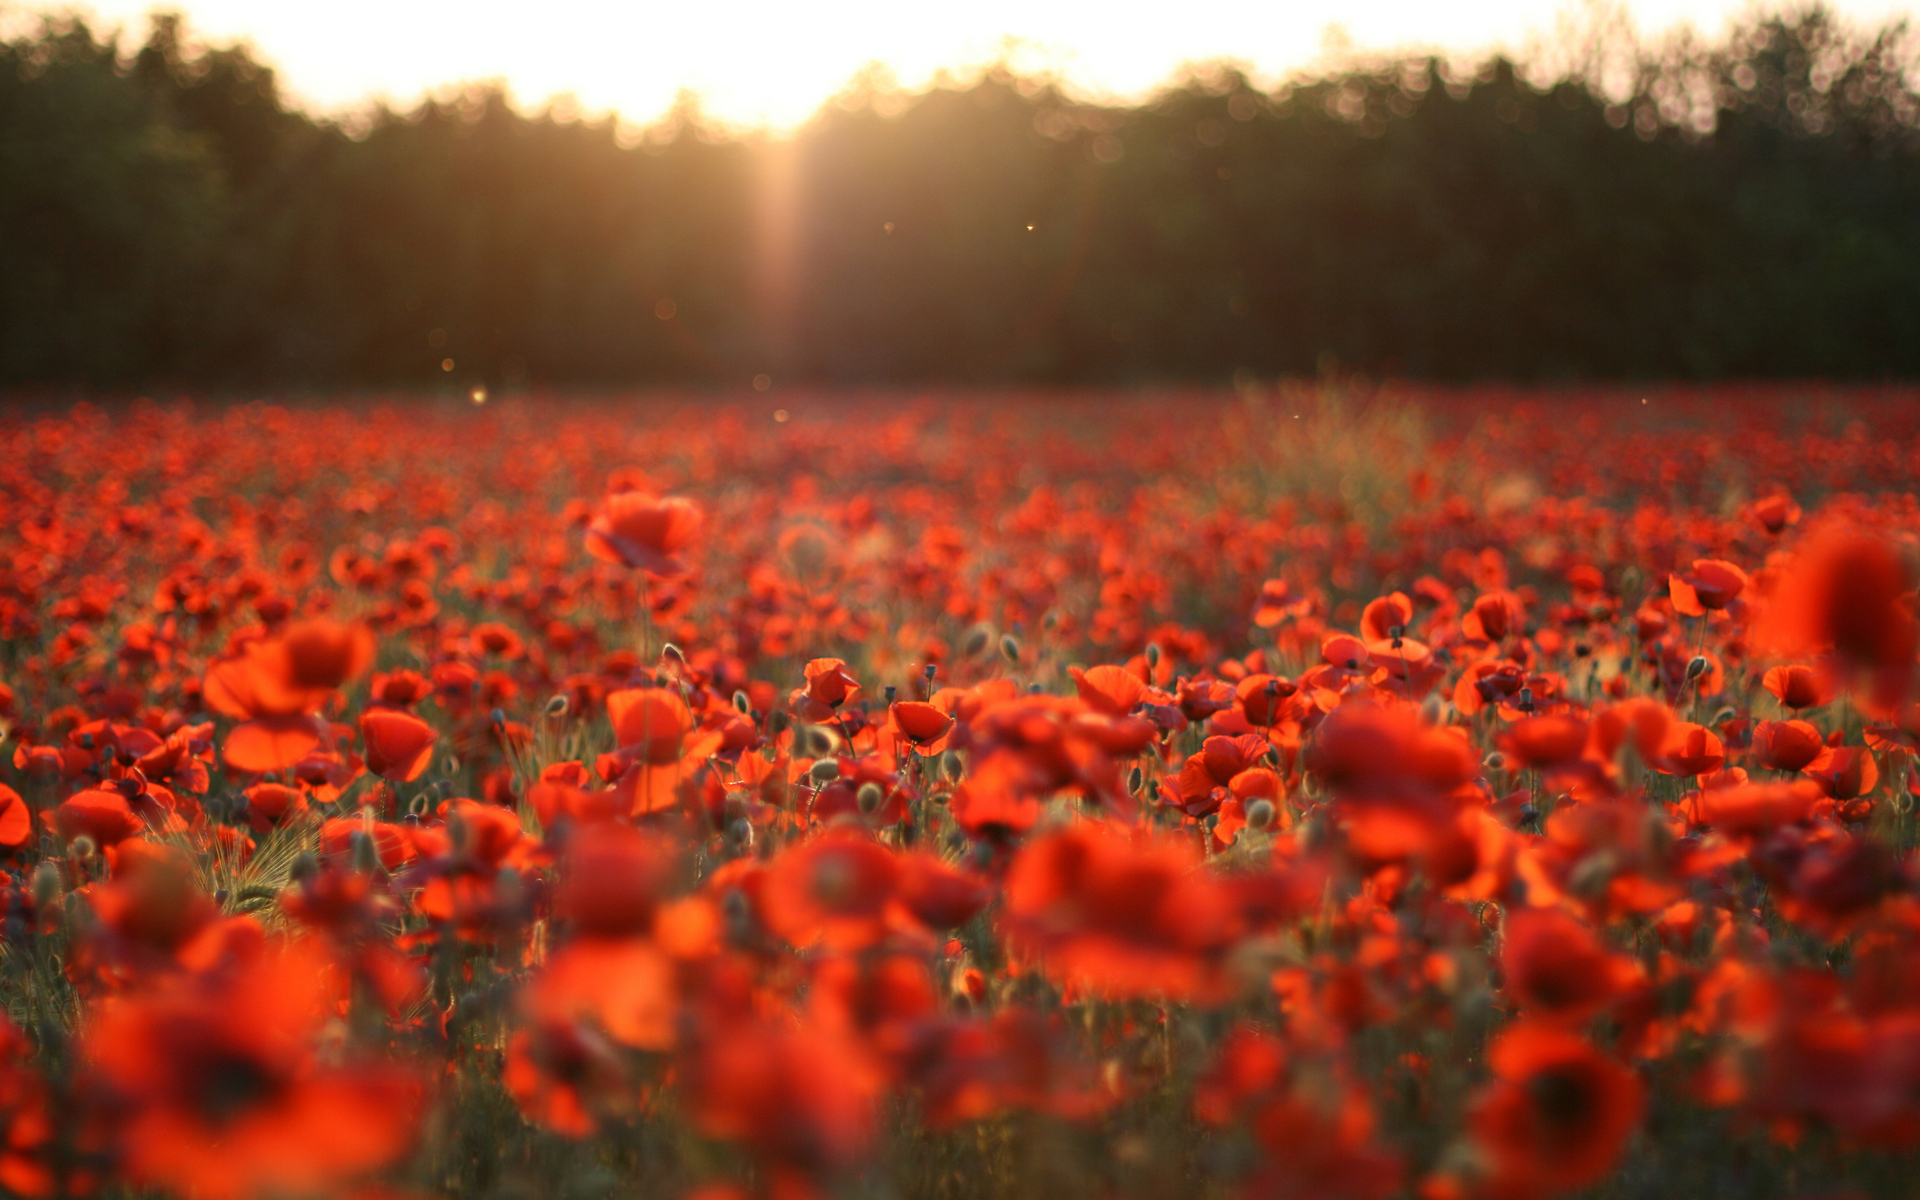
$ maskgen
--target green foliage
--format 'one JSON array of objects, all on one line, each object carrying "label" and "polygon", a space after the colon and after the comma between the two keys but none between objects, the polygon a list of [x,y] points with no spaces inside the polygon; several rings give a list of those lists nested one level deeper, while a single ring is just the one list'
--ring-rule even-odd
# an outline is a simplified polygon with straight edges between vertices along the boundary
[{"label": "green foliage", "polygon": [[351,129],[288,108],[271,73],[241,48],[191,49],[177,19],[164,18],[131,56],[71,19],[0,48],[0,384],[101,385],[740,382],[764,370],[782,381],[1115,382],[1317,373],[1331,366],[1433,379],[1764,376],[1913,377],[1920,369],[1920,256],[1920,111],[1905,27],[1853,34],[1816,9],[1752,22],[1716,46],[1591,40],[1558,69],[1496,60],[1465,76],[1442,61],[1380,61],[1264,93],[1227,68],[1197,72],[1136,107],[1082,104],[1048,81],[998,73],[908,98],[863,79],[791,140],[718,136],[684,106],[633,145],[611,125],[515,112],[497,90],[473,89],[402,114],[378,108]]}]

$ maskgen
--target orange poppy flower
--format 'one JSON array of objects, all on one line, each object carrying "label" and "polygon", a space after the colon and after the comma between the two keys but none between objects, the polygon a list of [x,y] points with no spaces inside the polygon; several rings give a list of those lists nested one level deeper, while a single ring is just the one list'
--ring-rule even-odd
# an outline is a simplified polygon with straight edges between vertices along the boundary
[{"label": "orange poppy flower", "polygon": [[682,497],[659,497],[636,490],[610,493],[586,529],[584,544],[593,557],[666,577],[684,574],[687,568],[678,556],[691,545],[702,524],[702,512],[694,502]]},{"label": "orange poppy flower", "polygon": [[1879,783],[1880,772],[1872,752],[1865,747],[1827,746],[1822,749],[1816,758],[1804,766],[1803,773],[1815,782],[1828,797],[1837,800],[1852,800],[1872,792]]},{"label": "orange poppy flower", "polygon": [[833,658],[816,658],[807,663],[804,670],[805,686],[793,692],[790,699],[795,711],[805,720],[816,723],[831,721],[839,709],[859,692],[861,684],[847,671],[844,660]]},{"label": "orange poppy flower", "polygon": [[1544,1198],[1598,1183],[1612,1171],[1644,1110],[1644,1087],[1637,1075],[1571,1032],[1524,1022],[1499,1033],[1487,1051],[1495,1079],[1475,1097],[1468,1119],[1468,1131],[1489,1162],[1486,1193],[1504,1200]]},{"label": "orange poppy flower", "polygon": [[1690,722],[1676,721],[1669,727],[1659,753],[1649,764],[1657,771],[1668,775],[1693,776],[1717,770],[1725,764],[1725,750],[1720,738],[1709,729]]}]

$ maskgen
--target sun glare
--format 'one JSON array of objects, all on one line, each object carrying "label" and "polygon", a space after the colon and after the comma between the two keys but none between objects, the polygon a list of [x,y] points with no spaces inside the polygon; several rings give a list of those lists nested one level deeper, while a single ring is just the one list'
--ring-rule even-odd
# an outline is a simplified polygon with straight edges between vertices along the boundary
[{"label": "sun glare", "polygon": [[[1135,96],[1150,90],[1188,62],[1233,58],[1269,80],[1332,53],[1415,46],[1466,51],[1546,39],[1599,11],[1562,0],[1479,0],[1467,6],[1437,6],[1415,0],[1377,0],[1361,6],[1336,0],[1233,0],[1206,6],[1127,7],[1076,0],[988,0],[957,6],[854,0],[806,5],[750,0],[728,6],[564,0],[533,5],[505,0],[342,0],[326,5],[235,0],[186,0],[182,7],[193,31],[212,40],[249,38],[299,100],[324,112],[351,109],[374,97],[405,106],[436,89],[464,81],[503,80],[519,103],[535,107],[562,97],[563,107],[589,114],[614,112],[642,124],[666,112],[685,91],[699,93],[703,112],[727,125],[792,128],[874,63],[907,89],[925,86],[943,71],[966,71],[1005,57],[1024,69],[1058,71],[1082,91],[1103,96]],[[1749,6],[1746,0],[1634,0],[1625,6],[1641,29],[1662,30],[1684,20],[1709,33]],[[98,0],[89,11],[138,33],[151,0]],[[1857,0],[1842,9],[1861,20],[1914,9],[1912,4]]]}]

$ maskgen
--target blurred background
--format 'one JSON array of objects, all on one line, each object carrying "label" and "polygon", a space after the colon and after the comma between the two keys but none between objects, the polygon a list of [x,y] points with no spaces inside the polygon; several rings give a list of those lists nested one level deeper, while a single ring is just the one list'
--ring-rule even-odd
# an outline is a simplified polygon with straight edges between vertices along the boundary
[{"label": "blurred background", "polygon": [[1104,98],[1018,53],[908,89],[884,68],[865,70],[806,118],[722,119],[689,93],[637,124],[566,101],[514,104],[504,82],[442,90],[417,103],[297,104],[259,52],[160,15],[134,36],[94,19],[15,15],[0,53],[0,384],[13,389],[715,386],[1203,383],[1344,371],[1440,381],[1753,378],[1916,379],[1920,369],[1920,48],[1904,24],[1810,9],[1738,19],[1718,35],[1641,39],[1623,22],[1589,20],[1525,51],[1468,58],[1344,51],[1275,79],[1228,63],[1194,66],[1140,95]]}]

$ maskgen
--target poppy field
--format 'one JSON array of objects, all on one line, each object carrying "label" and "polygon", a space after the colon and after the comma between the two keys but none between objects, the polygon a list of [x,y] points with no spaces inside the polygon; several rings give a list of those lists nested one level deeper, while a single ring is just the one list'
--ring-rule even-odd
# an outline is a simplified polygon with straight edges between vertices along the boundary
[{"label": "poppy field", "polygon": [[1920,622],[1920,393],[1819,387],[1426,391],[1333,379],[1224,394],[772,395],[85,404],[0,415],[0,1190],[22,1197],[363,1198],[1251,1197],[1308,1200],[1910,1196],[1920,1160]]}]

